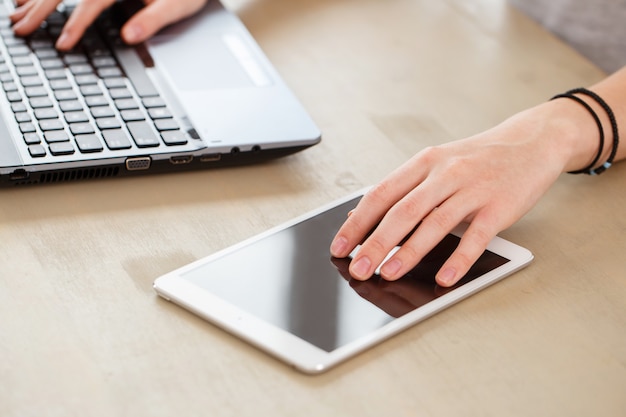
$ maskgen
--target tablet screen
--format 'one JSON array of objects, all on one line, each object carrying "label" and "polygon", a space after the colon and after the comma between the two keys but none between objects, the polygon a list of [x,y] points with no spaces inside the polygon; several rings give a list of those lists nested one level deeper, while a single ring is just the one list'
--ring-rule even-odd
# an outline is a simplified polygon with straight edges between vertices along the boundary
[{"label": "tablet screen", "polygon": [[[436,285],[434,275],[460,241],[458,237],[450,234],[409,273],[398,281],[388,282],[375,275],[369,281],[358,281],[350,278],[347,272],[348,259],[332,259],[329,254],[330,243],[338,229],[345,220],[348,212],[356,206],[357,198],[316,216],[258,240],[186,272],[183,278],[253,315],[301,338],[325,351],[329,352],[370,333],[394,319],[411,311],[451,290]],[[487,250],[459,283],[457,287],[510,261]]]}]

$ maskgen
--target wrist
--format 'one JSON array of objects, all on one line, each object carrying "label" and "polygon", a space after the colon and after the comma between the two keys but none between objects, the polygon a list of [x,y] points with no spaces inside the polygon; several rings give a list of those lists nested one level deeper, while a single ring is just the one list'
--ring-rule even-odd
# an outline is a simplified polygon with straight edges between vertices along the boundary
[{"label": "wrist", "polygon": [[602,164],[606,157],[610,146],[606,144],[612,140],[605,127],[601,132],[602,126],[607,126],[609,122],[595,103],[591,103],[575,97],[574,99],[560,98],[542,104],[540,112],[545,112],[546,122],[546,130],[544,138],[554,144],[553,150],[561,165],[561,172],[575,172],[587,168],[594,168]]}]

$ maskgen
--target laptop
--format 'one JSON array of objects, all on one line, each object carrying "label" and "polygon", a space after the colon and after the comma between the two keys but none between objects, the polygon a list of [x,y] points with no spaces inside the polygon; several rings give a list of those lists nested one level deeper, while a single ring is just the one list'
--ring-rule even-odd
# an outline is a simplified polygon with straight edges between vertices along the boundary
[{"label": "laptop", "polygon": [[210,0],[203,10],[191,17],[165,29],[144,44],[132,48],[119,40],[119,29],[128,16],[143,6],[143,2],[117,2],[94,23],[74,50],[62,54],[54,48],[54,42],[73,6],[68,2],[61,5],[36,32],[24,39],[14,36],[8,16],[13,9],[11,0],[0,1],[0,185],[11,186],[178,171],[252,163],[291,154],[320,142],[320,131],[301,104],[288,88],[242,23],[216,0]]}]

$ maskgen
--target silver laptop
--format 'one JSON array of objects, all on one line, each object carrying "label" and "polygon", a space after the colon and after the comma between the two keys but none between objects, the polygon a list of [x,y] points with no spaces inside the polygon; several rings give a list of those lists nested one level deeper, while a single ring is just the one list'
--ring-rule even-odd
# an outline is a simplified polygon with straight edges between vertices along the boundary
[{"label": "silver laptop", "polygon": [[212,1],[199,13],[164,30],[143,45],[132,47],[124,45],[119,39],[119,28],[130,12],[128,1],[118,2],[98,19],[73,51],[62,53],[54,49],[54,42],[71,8],[68,3],[63,5],[31,36],[24,38],[14,37],[8,17],[12,9],[11,0],[0,0],[0,176],[0,185],[9,186],[196,169],[257,162],[290,154],[320,142],[320,131],[277,73],[241,22],[217,1]]}]

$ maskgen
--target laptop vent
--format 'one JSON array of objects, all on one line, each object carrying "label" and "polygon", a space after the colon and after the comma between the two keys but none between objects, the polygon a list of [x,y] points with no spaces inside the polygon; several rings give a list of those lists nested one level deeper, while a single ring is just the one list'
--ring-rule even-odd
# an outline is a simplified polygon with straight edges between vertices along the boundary
[{"label": "laptop vent", "polygon": [[14,185],[41,184],[63,182],[76,181],[81,180],[114,177],[119,174],[119,167],[103,167],[101,168],[77,169],[55,172],[41,174],[38,178],[33,178],[33,173],[31,173],[30,178],[20,181],[16,181]]}]

